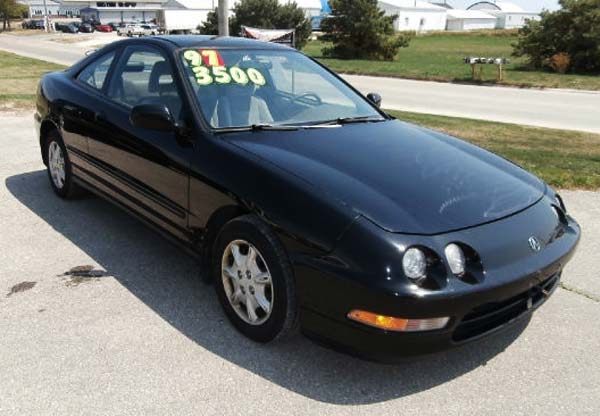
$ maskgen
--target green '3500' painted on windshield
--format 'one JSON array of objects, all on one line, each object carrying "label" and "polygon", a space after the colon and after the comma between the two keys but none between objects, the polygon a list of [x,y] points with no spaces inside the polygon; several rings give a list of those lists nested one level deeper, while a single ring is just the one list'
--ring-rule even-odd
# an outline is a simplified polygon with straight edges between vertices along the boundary
[{"label": "green '3500' painted on windshield", "polygon": [[[241,85],[246,85],[250,82],[258,86],[262,86],[266,84],[266,80],[262,73],[257,69],[253,68],[249,68],[245,70],[236,66],[228,67],[221,65],[222,60],[216,51],[202,51],[202,54],[195,50],[186,50],[183,55],[184,58],[188,63],[194,73],[197,84],[202,86],[206,86],[215,83],[224,85],[234,83]],[[210,66],[203,65],[203,62],[207,62]],[[206,60],[202,58],[209,58]]]}]

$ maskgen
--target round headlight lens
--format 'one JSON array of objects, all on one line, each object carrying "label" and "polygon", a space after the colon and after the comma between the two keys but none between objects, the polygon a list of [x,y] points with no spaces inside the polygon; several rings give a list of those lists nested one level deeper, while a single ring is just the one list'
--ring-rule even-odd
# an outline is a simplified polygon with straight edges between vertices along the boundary
[{"label": "round headlight lens", "polygon": [[464,274],[465,270],[465,256],[463,251],[458,244],[451,243],[446,246],[445,251],[445,255],[450,268],[453,274],[458,275]]},{"label": "round headlight lens", "polygon": [[423,279],[426,275],[426,257],[424,252],[416,247],[412,247],[407,250],[404,255],[402,261],[404,274],[409,278],[413,280],[418,280]]}]

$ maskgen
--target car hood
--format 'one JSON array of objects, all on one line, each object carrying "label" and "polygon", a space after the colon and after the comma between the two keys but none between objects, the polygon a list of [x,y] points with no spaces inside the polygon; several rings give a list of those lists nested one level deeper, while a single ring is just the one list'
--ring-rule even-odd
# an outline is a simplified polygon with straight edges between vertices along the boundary
[{"label": "car hood", "polygon": [[344,125],[338,128],[289,131],[271,131],[249,132],[227,136],[238,146],[281,168],[310,182],[321,191],[327,193],[349,205],[361,214],[388,231],[417,234],[436,234],[465,228],[500,219],[531,206],[543,196],[546,186],[537,178],[510,162],[485,150],[455,138],[431,131],[408,123],[393,120],[381,122]]}]

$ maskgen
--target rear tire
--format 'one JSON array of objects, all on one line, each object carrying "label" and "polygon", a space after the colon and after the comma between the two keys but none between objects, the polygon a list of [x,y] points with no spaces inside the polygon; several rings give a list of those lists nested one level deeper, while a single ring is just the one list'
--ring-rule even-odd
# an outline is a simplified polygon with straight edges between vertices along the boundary
[{"label": "rear tire", "polygon": [[62,138],[57,130],[52,130],[47,135],[44,148],[47,164],[47,171],[51,186],[55,193],[60,197],[66,199],[72,198],[80,194],[80,188],[73,182],[72,166]]},{"label": "rear tire", "polygon": [[273,231],[255,215],[244,215],[230,221],[221,229],[214,244],[212,260],[214,285],[220,302],[230,321],[242,334],[255,341],[263,343],[288,336],[296,330],[298,317],[295,282],[291,264],[283,246]]}]

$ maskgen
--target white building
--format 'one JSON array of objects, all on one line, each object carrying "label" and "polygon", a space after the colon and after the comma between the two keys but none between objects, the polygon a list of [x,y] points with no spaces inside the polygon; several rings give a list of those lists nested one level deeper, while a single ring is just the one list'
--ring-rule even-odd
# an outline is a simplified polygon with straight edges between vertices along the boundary
[{"label": "white building", "polygon": [[479,10],[467,10],[449,9],[447,12],[447,24],[446,29],[449,31],[463,31],[487,29],[494,29],[496,26],[497,17]]},{"label": "white building", "polygon": [[156,18],[157,12],[162,9],[162,5],[166,0],[119,1],[102,1],[68,0],[60,0],[61,4],[60,13],[64,15],[79,16],[88,20],[97,20],[103,23],[130,21],[150,21]]},{"label": "white building", "polygon": [[394,24],[395,31],[415,31],[419,32],[430,31],[441,31],[445,30],[446,26],[447,9],[424,1],[416,0],[379,0],[378,3],[379,8],[385,11],[386,15],[399,15]]},{"label": "white building", "polygon": [[28,17],[32,18],[44,16],[46,13],[51,16],[55,16],[59,14],[60,5],[58,1],[54,0],[46,0],[46,4],[44,6],[44,0],[19,0],[18,3],[24,5],[28,7]]},{"label": "white building", "polygon": [[162,5],[163,9],[170,10],[168,9],[183,10],[203,11],[207,14],[212,11],[216,8],[218,4],[218,0],[167,0]]},{"label": "white building", "polygon": [[512,3],[501,1],[479,1],[468,7],[468,10],[479,10],[497,17],[496,28],[503,29],[519,28],[525,25],[528,20],[539,20],[540,16],[539,13],[525,11],[520,7]]}]

